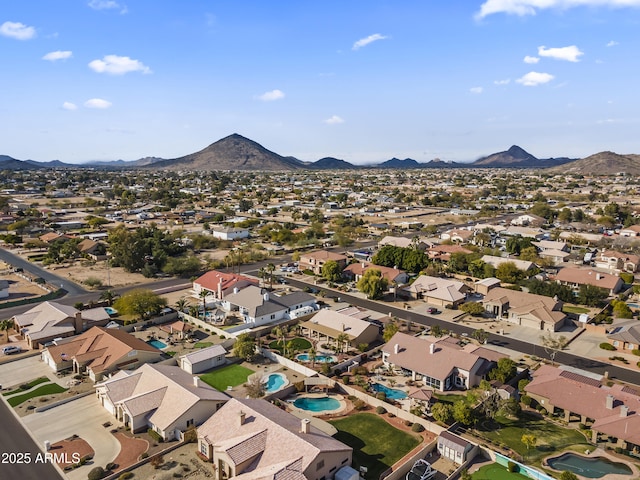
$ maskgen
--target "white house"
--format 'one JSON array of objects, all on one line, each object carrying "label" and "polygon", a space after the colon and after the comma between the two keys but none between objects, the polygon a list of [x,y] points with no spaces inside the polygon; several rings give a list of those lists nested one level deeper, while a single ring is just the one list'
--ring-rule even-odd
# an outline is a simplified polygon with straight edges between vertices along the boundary
[{"label": "white house", "polygon": [[216,238],[224,240],[234,240],[248,238],[249,236],[249,230],[245,228],[231,227],[212,228],[212,235]]},{"label": "white house", "polygon": [[188,354],[179,357],[179,365],[181,369],[191,374],[201,373],[211,369],[225,364],[226,360],[225,356],[227,352],[222,345],[217,344],[212,346],[198,350]]}]

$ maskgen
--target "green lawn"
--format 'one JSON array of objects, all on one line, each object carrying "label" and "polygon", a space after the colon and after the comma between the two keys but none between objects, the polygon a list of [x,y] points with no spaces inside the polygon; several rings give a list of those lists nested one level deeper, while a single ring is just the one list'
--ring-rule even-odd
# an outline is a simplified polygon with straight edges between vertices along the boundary
[{"label": "green lawn", "polygon": [[[308,340],[300,337],[293,338],[295,339],[285,341],[288,345],[291,341],[295,351],[298,351],[310,349],[312,345]],[[278,340],[274,340],[269,344],[269,348],[280,351],[282,350],[282,343]]]},{"label": "green lawn", "polygon": [[525,480],[530,478],[519,473],[512,473],[507,470],[507,468],[496,463],[482,466],[477,472],[472,473],[472,480]]},{"label": "green lawn", "polygon": [[27,385],[26,389],[21,386],[11,391],[4,393],[3,392],[3,396],[7,396],[22,392],[23,391],[30,389],[39,384],[44,383],[49,381],[50,380],[46,377],[40,377],[38,378],[23,385]]},{"label": "green lawn", "polygon": [[213,342],[198,342],[194,344],[194,348],[200,349],[209,347],[213,345]]},{"label": "green lawn", "polygon": [[62,387],[55,383],[42,385],[42,386],[24,394],[9,398],[7,401],[13,408],[28,400],[35,397],[60,393],[67,391],[67,389]]},{"label": "green lawn", "polygon": [[199,376],[204,382],[220,391],[225,391],[228,386],[235,386],[243,384],[247,381],[248,377],[255,371],[239,365],[229,365],[201,375]]},{"label": "green lawn", "polygon": [[568,305],[564,304],[562,308],[562,312],[565,313],[571,313],[578,314],[589,313],[590,310],[586,308],[572,305]]},{"label": "green lawn", "polygon": [[[559,426],[533,415],[522,413],[520,418],[515,420],[497,416],[494,421],[485,421],[480,423],[477,428],[480,433],[494,442],[506,445],[521,455],[527,463],[537,463],[554,451],[561,451],[570,446],[575,447],[579,445],[578,449],[584,450],[592,447],[580,431]],[[533,434],[537,439],[536,447],[528,450],[521,440],[523,434]]]},{"label": "green lawn", "polygon": [[438,401],[448,403],[453,405],[456,402],[462,400],[471,407],[474,406],[477,401],[477,398],[473,398],[473,395],[469,396],[466,394],[461,395],[453,394],[446,394],[434,393]]},{"label": "green lawn", "polygon": [[360,466],[365,466],[369,469],[366,478],[371,479],[378,479],[381,474],[397,461],[419,444],[420,440],[415,436],[397,429],[375,414],[365,413],[359,413],[346,418],[329,422],[339,430],[335,438],[353,448],[353,467],[358,471]]}]

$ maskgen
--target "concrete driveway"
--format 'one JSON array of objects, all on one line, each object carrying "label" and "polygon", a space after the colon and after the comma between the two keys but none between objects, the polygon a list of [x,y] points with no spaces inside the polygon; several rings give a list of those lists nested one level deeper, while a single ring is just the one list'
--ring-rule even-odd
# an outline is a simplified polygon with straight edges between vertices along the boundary
[{"label": "concrete driveway", "polygon": [[25,383],[40,377],[47,376],[50,380],[58,382],[58,380],[53,370],[40,360],[40,355],[0,364],[0,384],[4,389]]},{"label": "concrete driveway", "polygon": [[[75,434],[87,441],[96,452],[92,462],[67,473],[67,477],[72,480],[84,480],[91,469],[96,466],[104,466],[115,459],[120,450],[120,444],[109,431],[120,423],[102,407],[96,396],[90,395],[40,413],[36,413],[23,417],[22,421],[38,441],[42,443],[46,440],[54,443],[67,438]],[[111,422],[114,426],[106,428],[102,425],[107,422]]]}]

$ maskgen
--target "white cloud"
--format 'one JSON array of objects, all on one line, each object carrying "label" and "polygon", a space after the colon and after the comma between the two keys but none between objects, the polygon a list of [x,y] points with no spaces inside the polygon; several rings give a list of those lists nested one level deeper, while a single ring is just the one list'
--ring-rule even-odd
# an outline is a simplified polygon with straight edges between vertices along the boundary
[{"label": "white cloud", "polygon": [[34,38],[36,34],[35,28],[30,26],[25,25],[19,22],[15,22],[5,21],[0,27],[0,35],[1,35],[19,40],[28,40]]},{"label": "white cloud", "polygon": [[497,80],[496,79],[493,83],[496,85],[505,85],[509,84],[511,80],[508,77],[507,79]]},{"label": "white cloud", "polygon": [[380,40],[388,39],[389,37],[377,33],[368,36],[357,41],[352,45],[352,50],[357,50],[374,42]]},{"label": "white cloud", "polygon": [[579,57],[584,54],[577,46],[573,45],[571,46],[555,48],[547,48],[543,46],[538,47],[538,55],[544,57],[548,57],[553,58],[559,60],[563,60],[571,62],[579,62]]},{"label": "white cloud", "polygon": [[279,100],[284,98],[285,96],[284,92],[278,89],[274,89],[274,90],[266,92],[256,97],[260,100],[265,101],[274,101]]},{"label": "white cloud", "polygon": [[538,63],[540,59],[537,57],[527,55],[527,56],[524,57],[523,62],[529,64],[536,64]]},{"label": "white cloud", "polygon": [[481,94],[483,91],[483,87],[479,86],[478,87],[474,87],[470,88],[470,92],[474,94]]},{"label": "white cloud", "polygon": [[324,119],[324,123],[331,125],[340,124],[344,123],[346,121],[340,117],[336,115],[334,115],[329,118],[325,120]]},{"label": "white cloud", "polygon": [[43,60],[54,61],[60,60],[64,60],[72,57],[72,51],[55,51],[45,54],[42,58]]},{"label": "white cloud", "polygon": [[121,14],[124,14],[128,12],[127,6],[122,5],[117,2],[113,0],[91,0],[88,4],[89,7],[95,10],[102,10],[119,9]]},{"label": "white cloud", "polygon": [[498,13],[502,13],[511,14],[519,16],[534,15],[540,10],[555,8],[558,9],[566,9],[583,6],[594,7],[602,6],[613,7],[640,7],[640,0],[486,0],[481,6],[480,11],[474,16],[478,20],[490,15]]},{"label": "white cloud", "polygon": [[62,106],[63,109],[71,111],[76,110],[78,108],[76,104],[69,102],[67,102],[65,101]]},{"label": "white cloud", "polygon": [[553,80],[554,76],[547,73],[542,73],[533,71],[526,74],[522,77],[515,81],[525,86],[535,86],[547,83]]},{"label": "white cloud", "polygon": [[145,74],[152,73],[151,69],[138,60],[132,59],[126,56],[110,55],[105,55],[102,60],[97,59],[92,61],[88,64],[91,69],[99,73],[105,73],[113,75],[122,75],[131,72],[139,71]]},{"label": "white cloud", "polygon": [[613,40],[609,41],[606,45],[607,47],[611,47],[619,45],[619,42]]},{"label": "white cloud", "polygon": [[85,108],[102,109],[106,109],[111,107],[112,103],[106,100],[98,98],[94,98],[87,100],[84,104]]}]

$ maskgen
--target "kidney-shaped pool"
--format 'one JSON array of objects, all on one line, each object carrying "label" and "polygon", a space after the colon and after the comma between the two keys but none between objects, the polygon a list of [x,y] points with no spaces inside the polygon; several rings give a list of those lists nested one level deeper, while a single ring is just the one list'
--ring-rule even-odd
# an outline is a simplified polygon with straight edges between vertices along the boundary
[{"label": "kidney-shaped pool", "polygon": [[566,453],[558,457],[547,459],[547,463],[554,469],[560,471],[568,470],[578,475],[588,478],[600,478],[610,474],[632,475],[632,469],[627,465],[620,462],[613,462],[604,457],[585,457],[572,453]]}]

